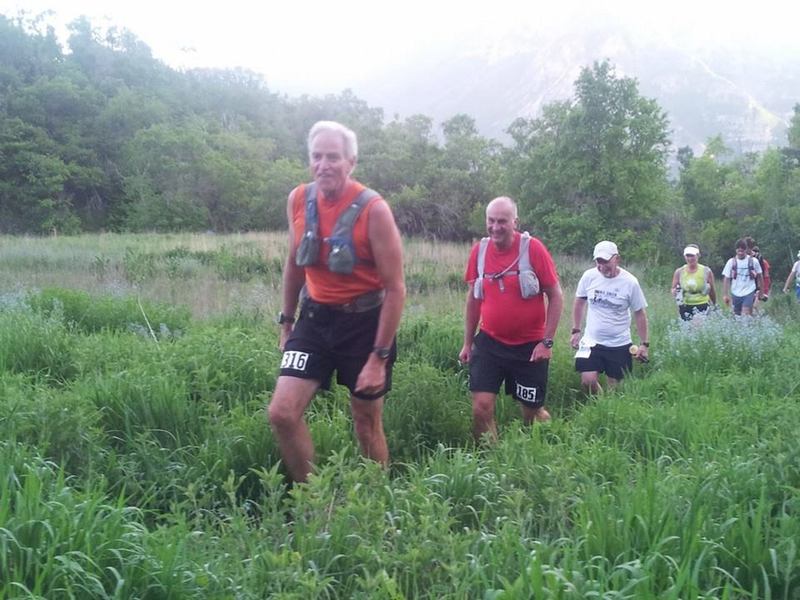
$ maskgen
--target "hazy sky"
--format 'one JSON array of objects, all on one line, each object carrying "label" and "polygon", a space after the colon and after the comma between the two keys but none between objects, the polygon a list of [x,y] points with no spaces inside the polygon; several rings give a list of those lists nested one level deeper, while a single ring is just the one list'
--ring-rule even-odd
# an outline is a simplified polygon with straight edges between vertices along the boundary
[{"label": "hazy sky", "polygon": [[217,1],[147,0],[0,0],[0,14],[13,17],[21,8],[32,15],[49,10],[62,40],[66,38],[65,24],[80,15],[86,15],[96,27],[120,26],[128,29],[149,46],[156,57],[177,68],[206,67],[243,67],[263,74],[271,88],[289,92],[338,92],[378,70],[386,71],[439,46],[455,46],[466,52],[470,46],[488,43],[515,32],[561,27],[588,10],[681,36],[704,40],[708,44],[739,39],[761,40],[781,51],[800,51],[800,3],[795,0],[761,0],[747,3],[736,0],[673,0],[657,3],[646,0],[613,0],[578,3],[574,0],[526,1],[488,0],[349,0],[345,2],[310,0],[261,2],[237,0]]}]

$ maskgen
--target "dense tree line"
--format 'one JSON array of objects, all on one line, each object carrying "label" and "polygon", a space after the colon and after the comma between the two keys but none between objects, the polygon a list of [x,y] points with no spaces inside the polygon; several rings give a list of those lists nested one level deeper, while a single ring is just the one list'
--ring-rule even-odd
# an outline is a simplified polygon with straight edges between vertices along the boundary
[{"label": "dense tree line", "polygon": [[336,96],[291,98],[271,91],[259,75],[240,70],[175,71],[154,58],[149,48],[126,30],[96,30],[86,18],[71,23],[67,52],[60,47],[53,30],[38,19],[0,17],[0,233],[31,233],[130,230],[134,231],[213,230],[221,232],[283,228],[285,196],[294,184],[305,179],[305,133],[319,119],[338,119],[356,130],[360,138],[359,179],[381,191],[393,206],[405,234],[457,240],[480,234],[484,202],[503,193],[518,199],[523,223],[557,251],[584,253],[598,237],[615,238],[634,258],[672,256],[688,241],[699,242],[712,262],[728,255],[734,239],[746,233],[759,239],[763,250],[783,264],[800,241],[800,104],[795,109],[785,148],[735,157],[719,138],[711,140],[702,156],[694,156],[689,148],[677,149],[678,175],[670,177],[667,165],[671,150],[668,117],[655,101],[640,96],[636,79],[617,76],[611,63],[601,62],[583,69],[575,84],[574,97],[545,106],[538,119],[517,119],[509,125],[510,147],[483,137],[470,116],[459,113],[439,126],[424,114],[386,121],[383,112],[346,91]]}]

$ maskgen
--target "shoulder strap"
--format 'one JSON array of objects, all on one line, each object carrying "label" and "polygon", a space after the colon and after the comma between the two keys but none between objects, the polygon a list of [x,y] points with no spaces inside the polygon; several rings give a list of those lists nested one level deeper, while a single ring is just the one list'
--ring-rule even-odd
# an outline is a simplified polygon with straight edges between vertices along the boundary
[{"label": "shoulder strap", "polygon": [[314,182],[305,186],[305,211],[304,222],[305,226],[304,230],[307,236],[310,233],[316,233],[318,226],[317,195],[317,186],[316,182]]},{"label": "shoulder strap", "polygon": [[473,297],[479,300],[483,300],[483,281],[485,273],[485,264],[488,245],[490,238],[488,237],[483,237],[479,243],[477,258],[477,277],[473,284]]},{"label": "shoulder strap", "polygon": [[529,233],[526,231],[521,234],[519,254],[519,271],[533,271],[530,259],[529,249],[531,237]]},{"label": "shoulder strap", "polygon": [[483,237],[479,244],[477,259],[477,275],[478,279],[483,279],[485,272],[485,264],[488,245],[490,238],[488,237]]},{"label": "shoulder strap", "polygon": [[331,238],[345,238],[352,241],[352,233],[354,224],[370,200],[380,195],[372,189],[365,188],[350,204],[338,218],[333,230]]}]

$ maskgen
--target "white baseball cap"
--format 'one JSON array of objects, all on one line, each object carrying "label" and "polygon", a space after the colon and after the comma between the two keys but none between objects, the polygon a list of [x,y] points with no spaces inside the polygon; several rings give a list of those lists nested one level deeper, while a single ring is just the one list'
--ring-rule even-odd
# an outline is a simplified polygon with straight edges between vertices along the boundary
[{"label": "white baseball cap", "polygon": [[619,254],[616,243],[609,241],[601,241],[594,246],[593,258],[596,259],[610,260],[614,256]]},{"label": "white baseball cap", "polygon": [[684,247],[683,254],[686,255],[699,255],[700,253],[699,248],[690,245],[685,248]]}]

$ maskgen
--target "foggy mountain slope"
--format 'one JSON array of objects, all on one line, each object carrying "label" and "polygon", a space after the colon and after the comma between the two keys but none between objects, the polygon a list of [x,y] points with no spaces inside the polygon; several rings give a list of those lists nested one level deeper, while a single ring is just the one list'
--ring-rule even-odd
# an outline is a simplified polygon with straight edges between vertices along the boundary
[{"label": "foggy mountain slope", "polygon": [[482,134],[507,141],[504,131],[517,116],[536,117],[544,104],[573,97],[573,83],[583,67],[608,57],[614,65],[618,76],[636,77],[642,94],[654,98],[669,115],[675,148],[688,144],[698,152],[709,137],[720,134],[735,152],[763,150],[767,145],[784,145],[785,132],[794,104],[800,102],[800,53],[771,53],[746,47],[747,42],[725,46],[696,45],[611,23],[586,23],[570,32],[542,31],[516,37],[512,36],[482,46],[475,44],[468,49],[450,47],[374,77],[354,87],[355,92],[372,104],[383,108],[389,120],[397,114],[402,118],[420,112],[440,122],[462,112],[474,117]]}]

